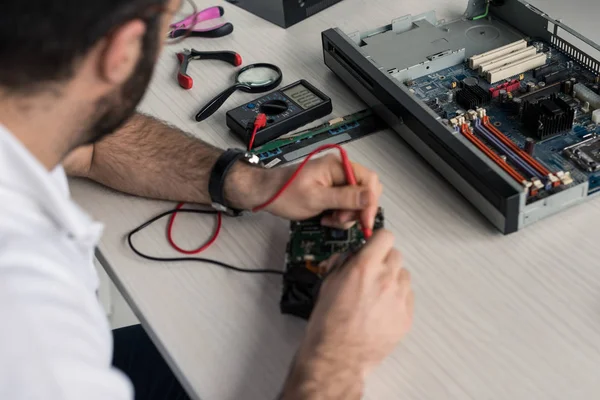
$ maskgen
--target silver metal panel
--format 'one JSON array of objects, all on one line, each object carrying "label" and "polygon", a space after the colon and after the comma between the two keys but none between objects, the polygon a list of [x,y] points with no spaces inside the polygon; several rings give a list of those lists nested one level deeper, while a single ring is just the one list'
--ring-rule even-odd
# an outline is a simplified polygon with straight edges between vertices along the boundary
[{"label": "silver metal panel", "polygon": [[412,16],[403,17],[401,24],[397,23],[403,33],[397,33],[392,30],[366,37],[362,35],[362,43],[361,50],[379,66],[388,71],[408,71],[412,69],[412,73],[401,73],[413,79],[461,63],[464,59],[476,54],[480,54],[521,39],[522,35],[500,22],[484,20],[479,21],[461,20],[440,26],[433,25],[428,19],[415,20]]},{"label": "silver metal panel", "polygon": [[523,211],[519,216],[519,229],[520,229],[567,208],[580,203],[587,199],[588,183],[585,182],[544,199],[531,204],[524,207]]},{"label": "silver metal panel", "polygon": [[402,70],[388,70],[388,73],[391,73],[393,78],[394,78],[401,82],[404,82],[410,79],[415,79],[459,64],[463,62],[465,58],[465,48],[455,51],[450,51],[446,53],[439,54],[424,62]]},{"label": "silver metal panel", "polygon": [[600,43],[600,31],[598,28],[598,20],[600,13],[600,2],[597,0],[568,0],[569,7],[565,7],[566,0],[528,0],[529,4],[535,7],[556,20],[560,20],[564,24],[572,28],[596,44]]}]

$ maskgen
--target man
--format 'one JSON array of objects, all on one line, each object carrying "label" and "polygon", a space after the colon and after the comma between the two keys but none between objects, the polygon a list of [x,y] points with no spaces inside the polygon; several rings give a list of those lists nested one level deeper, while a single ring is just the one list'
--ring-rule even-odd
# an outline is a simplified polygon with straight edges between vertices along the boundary
[{"label": "man", "polygon": [[[83,1],[5,0],[0,17],[0,226],[0,399],[29,399],[132,399],[131,382],[111,364],[112,343],[108,325],[95,295],[99,283],[91,262],[101,229],[70,200],[62,162],[71,174],[85,176],[116,189],[141,196],[209,204],[219,195],[222,205],[235,209],[251,209],[271,197],[293,173],[293,167],[265,171],[234,158],[228,161],[225,153],[147,116],[133,113],[148,84],[171,19],[181,5],[181,0],[93,0]],[[394,347],[411,325],[413,298],[408,274],[401,266],[401,254],[393,248],[393,234],[383,231],[376,233],[360,252],[327,279],[281,394],[282,399],[360,399],[366,376]],[[338,210],[322,221],[330,225],[347,225],[357,219],[368,227],[372,225],[382,187],[374,173],[359,165],[354,165],[358,186],[347,186],[337,157],[326,157],[310,163],[286,192],[265,211],[290,219],[308,218],[327,210]],[[182,398],[182,393],[158,387],[153,395],[148,392],[155,362],[140,366],[132,359],[123,364],[139,398]],[[217,192],[208,189],[218,161],[232,167],[217,177]],[[115,341],[115,351],[128,350]]]}]

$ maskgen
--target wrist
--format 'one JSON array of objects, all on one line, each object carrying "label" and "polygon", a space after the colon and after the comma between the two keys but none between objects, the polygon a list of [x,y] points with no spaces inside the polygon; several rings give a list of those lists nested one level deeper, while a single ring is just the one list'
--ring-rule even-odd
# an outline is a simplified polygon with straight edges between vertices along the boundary
[{"label": "wrist", "polygon": [[251,165],[245,162],[238,160],[231,168],[225,179],[223,188],[226,205],[229,207],[240,210],[251,210],[260,204],[264,196],[264,187],[267,180],[267,170],[263,168]]},{"label": "wrist", "polygon": [[306,356],[300,351],[291,369],[285,384],[281,398],[283,400],[311,400],[330,399],[358,400],[362,397],[364,386],[364,375],[360,369],[355,367],[350,360],[335,359],[322,355],[315,354]]}]

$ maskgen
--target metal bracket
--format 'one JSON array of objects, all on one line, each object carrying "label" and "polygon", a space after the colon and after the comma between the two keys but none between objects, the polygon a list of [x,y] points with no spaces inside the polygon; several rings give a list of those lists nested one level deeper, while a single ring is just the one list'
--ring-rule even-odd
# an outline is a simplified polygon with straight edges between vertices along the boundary
[{"label": "metal bracket", "polygon": [[391,26],[393,32],[398,34],[410,31],[413,27],[414,22],[421,20],[426,20],[433,25],[437,25],[438,21],[437,22],[436,14],[434,10],[414,16],[410,15],[406,15],[392,20]]}]

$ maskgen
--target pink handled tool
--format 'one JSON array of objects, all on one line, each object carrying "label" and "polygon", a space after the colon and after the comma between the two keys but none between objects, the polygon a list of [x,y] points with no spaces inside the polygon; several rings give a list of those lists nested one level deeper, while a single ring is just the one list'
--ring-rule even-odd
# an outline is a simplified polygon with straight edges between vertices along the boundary
[{"label": "pink handled tool", "polygon": [[233,25],[228,22],[219,24],[209,28],[200,28],[195,26],[201,22],[219,18],[224,15],[224,9],[220,6],[215,6],[203,10],[191,15],[180,21],[170,25],[171,31],[168,37],[176,38],[186,34],[193,37],[215,38],[225,36],[233,32]]}]

